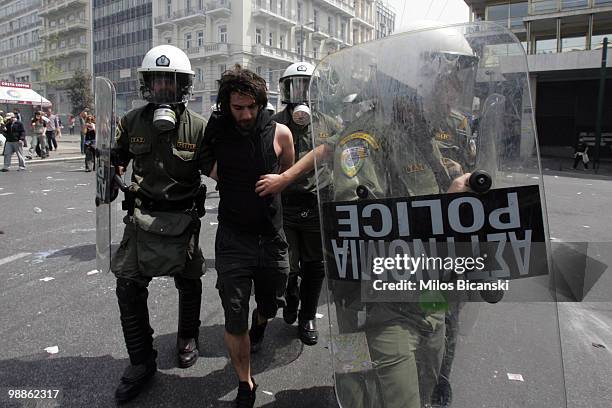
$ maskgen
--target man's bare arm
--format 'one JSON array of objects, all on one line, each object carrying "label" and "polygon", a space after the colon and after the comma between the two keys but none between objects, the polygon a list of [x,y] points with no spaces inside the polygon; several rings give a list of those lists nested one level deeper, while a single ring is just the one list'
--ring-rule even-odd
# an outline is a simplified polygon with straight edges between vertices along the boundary
[{"label": "man's bare arm", "polygon": [[286,187],[302,176],[310,172],[314,169],[315,161],[315,155],[317,161],[322,161],[330,149],[325,145],[320,145],[305,155],[294,165],[280,174],[269,174],[261,176],[256,185],[256,192],[261,196],[282,192]]}]

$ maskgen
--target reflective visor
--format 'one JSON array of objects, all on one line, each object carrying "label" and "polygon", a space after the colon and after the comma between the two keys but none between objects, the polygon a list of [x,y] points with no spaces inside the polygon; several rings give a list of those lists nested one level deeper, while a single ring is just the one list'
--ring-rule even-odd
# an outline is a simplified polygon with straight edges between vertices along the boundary
[{"label": "reflective visor", "polygon": [[193,75],[183,73],[151,71],[149,72],[139,72],[139,85],[141,94],[144,99],[151,103],[162,104],[167,104],[184,103],[188,101],[192,92]]},{"label": "reflective visor", "polygon": [[306,76],[294,76],[281,79],[280,83],[281,101],[284,103],[308,103],[308,89],[310,77]]}]

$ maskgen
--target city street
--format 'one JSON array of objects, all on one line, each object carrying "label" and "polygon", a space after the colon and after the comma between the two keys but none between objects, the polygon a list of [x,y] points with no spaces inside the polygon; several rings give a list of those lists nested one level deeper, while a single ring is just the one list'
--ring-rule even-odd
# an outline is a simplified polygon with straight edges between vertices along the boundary
[{"label": "city street", "polygon": [[[95,261],[95,175],[84,172],[81,160],[35,164],[23,172],[12,172],[0,174],[0,275],[4,283],[0,288],[0,348],[0,406],[35,406],[7,399],[7,389],[60,389],[56,407],[114,406],[113,391],[128,361],[120,328],[114,277],[97,271]],[[141,407],[228,407],[235,396],[237,383],[223,344],[223,313],[215,286],[214,245],[218,199],[213,184],[209,182],[208,213],[202,220],[200,242],[210,269],[205,276],[200,335],[201,357],[195,366],[186,370],[178,369],[175,358],[177,295],[172,278],[154,279],[150,286],[149,304],[160,370],[149,389],[128,406]],[[270,322],[262,351],[253,357],[253,373],[259,385],[256,407],[336,407],[329,351],[328,312],[324,294],[319,308],[321,340],[315,347],[305,347],[295,337],[295,327],[288,327],[280,317]],[[612,280],[608,270],[596,280],[582,303],[564,303],[559,307],[568,407],[609,408],[612,404],[612,309],[609,296]],[[456,407],[498,406],[479,397],[488,394],[486,378],[499,375],[494,385],[520,398],[514,406],[543,407],[533,402],[554,391],[537,387],[538,379],[562,378],[555,364],[555,338],[550,339],[550,344],[534,344],[528,339],[542,339],[543,333],[555,333],[555,321],[539,321],[538,316],[551,316],[544,307],[508,306],[509,317],[507,322],[479,321],[487,336],[502,336],[505,331],[519,331],[524,340],[514,356],[503,355],[502,350],[480,350],[482,356],[490,352],[495,366],[477,375],[483,378],[465,377],[459,368],[467,364],[459,361],[453,370],[453,384],[470,386],[471,401],[462,400],[468,393],[457,391]],[[550,232],[553,242],[592,242],[589,255],[604,266],[612,264],[611,237],[612,213],[609,209],[612,186],[610,178],[559,172],[545,176]],[[551,354],[542,358],[553,363],[550,367],[538,360],[540,352],[550,346]],[[525,382],[508,381],[505,373],[522,373]],[[479,346],[460,337],[458,350]],[[512,320],[522,309],[531,314],[520,322]],[[502,330],[495,329],[500,323],[505,325]],[[42,406],[55,406],[47,400]],[[121,227],[114,236],[120,237]]]}]

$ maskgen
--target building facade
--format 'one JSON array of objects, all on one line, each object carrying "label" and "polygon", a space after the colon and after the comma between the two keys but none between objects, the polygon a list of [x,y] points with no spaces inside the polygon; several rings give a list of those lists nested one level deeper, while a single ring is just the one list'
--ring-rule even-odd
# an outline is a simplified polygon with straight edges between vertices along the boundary
[{"label": "building facade", "polygon": [[77,70],[81,70],[87,75],[91,75],[91,3],[87,0],[43,0],[38,13],[43,22],[40,34],[41,43],[40,56],[40,81],[44,95],[52,102],[55,112],[67,114],[73,110],[68,94],[68,85]]},{"label": "building facade", "polygon": [[0,2],[0,79],[4,81],[34,83],[34,90],[41,90],[38,85],[40,69],[39,54],[42,48],[40,38],[42,22],[37,10],[43,5],[43,0],[5,0]]},{"label": "building facade", "polygon": [[[535,110],[539,141],[543,153],[555,154],[568,151],[562,147],[575,146],[581,137],[592,138],[595,131],[599,77],[602,53],[602,39],[607,36],[612,41],[612,0],[554,0],[504,1],[466,0],[467,5],[471,8],[472,19],[494,21],[511,29],[521,42],[527,54],[533,103]],[[603,133],[612,135],[612,86],[608,80],[604,110]],[[608,144],[601,153],[608,156],[612,153]],[[611,58],[607,58],[607,68],[612,66]],[[492,51],[503,54],[503,50]]]},{"label": "building facade", "polygon": [[117,96],[117,112],[121,114],[131,109],[139,99],[138,90],[137,71],[147,51],[152,47],[153,31],[152,4],[151,0],[93,0],[93,68],[94,76],[103,76],[109,78],[115,85]]},{"label": "building facade", "polygon": [[195,91],[190,107],[196,111],[208,115],[217,98],[217,81],[223,71],[237,63],[256,72],[267,80],[270,102],[280,109],[278,81],[281,74],[289,64],[303,60],[315,64],[324,56],[341,48],[374,39],[374,0],[230,0],[153,0],[153,45],[173,44],[185,51],[189,57],[196,75],[194,87]]},{"label": "building facade", "polygon": [[375,33],[375,38],[378,39],[391,35],[395,30],[395,20],[396,14],[392,7],[383,0],[376,0],[375,6],[376,8]]}]

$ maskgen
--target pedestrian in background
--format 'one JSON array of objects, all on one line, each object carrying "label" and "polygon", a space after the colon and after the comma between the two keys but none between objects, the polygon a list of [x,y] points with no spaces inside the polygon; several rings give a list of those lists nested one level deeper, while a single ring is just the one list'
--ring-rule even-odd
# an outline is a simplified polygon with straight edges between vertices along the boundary
[{"label": "pedestrian in background", "polygon": [[50,108],[46,115],[48,119],[46,131],[47,145],[49,151],[57,150],[57,146],[56,133],[57,129],[59,126],[57,118],[57,114],[56,116]]},{"label": "pedestrian in background", "polygon": [[69,134],[72,135],[74,134],[75,122],[75,118],[71,113],[68,117]]},{"label": "pedestrian in background", "polygon": [[86,124],[88,113],[85,109],[84,111],[83,111],[79,114],[80,134],[80,148],[81,154],[84,154],[84,144],[85,136],[87,131]]},{"label": "pedestrian in background", "polygon": [[588,153],[588,146],[582,140],[576,149],[576,151],[574,154],[574,160],[573,169],[577,169],[578,163],[582,161],[583,164],[585,169],[588,169],[588,164],[589,160]]},{"label": "pedestrian in background", "polygon": [[35,152],[42,159],[48,157],[47,145],[46,138],[46,131],[47,123],[48,119],[43,115],[41,111],[37,111],[32,119],[31,123],[31,127],[33,134],[30,150],[30,156],[27,157],[31,159]]},{"label": "pedestrian in background", "polygon": [[2,170],[4,172],[9,171],[13,153],[16,153],[18,160],[19,170],[25,170],[25,159],[23,153],[23,147],[26,146],[26,133],[23,125],[16,117],[13,113],[10,112],[6,114],[5,130],[6,128],[6,140],[4,154],[4,166]]}]

